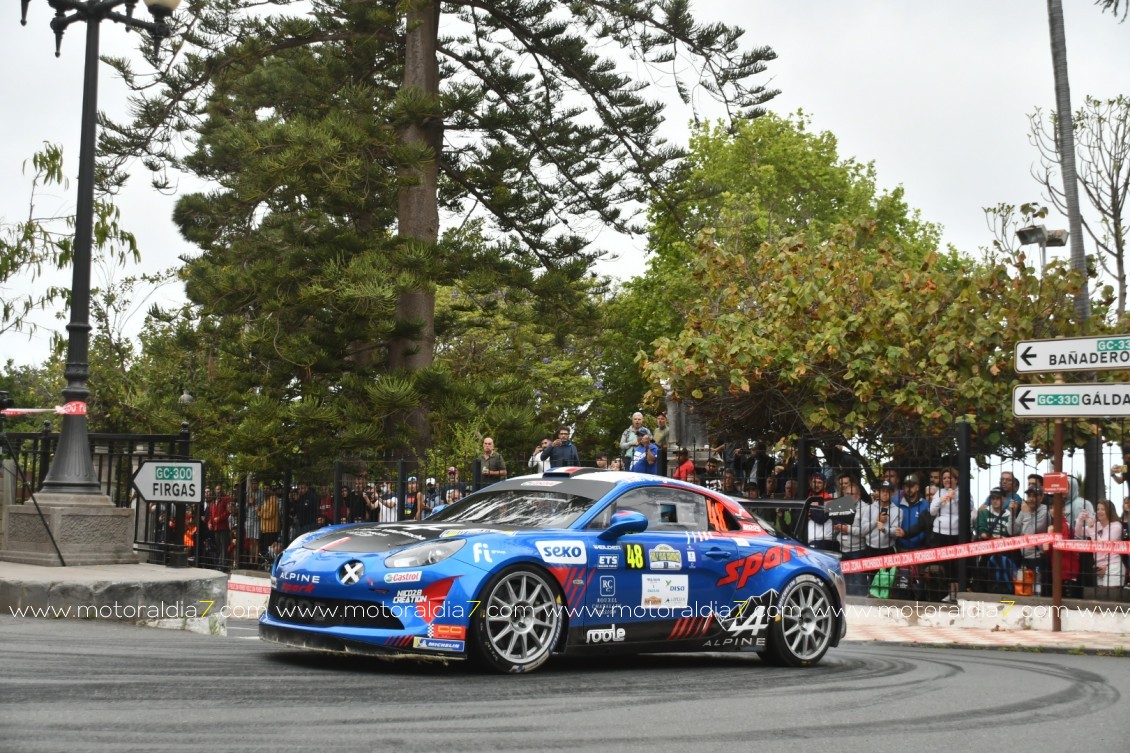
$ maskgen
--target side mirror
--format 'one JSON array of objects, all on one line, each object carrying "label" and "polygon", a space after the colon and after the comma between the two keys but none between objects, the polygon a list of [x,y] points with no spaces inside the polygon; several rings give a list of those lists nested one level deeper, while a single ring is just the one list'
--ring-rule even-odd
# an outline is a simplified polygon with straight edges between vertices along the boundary
[{"label": "side mirror", "polygon": [[597,537],[603,540],[614,540],[626,534],[643,532],[648,527],[647,517],[638,511],[622,510],[614,513],[611,518],[610,526]]}]

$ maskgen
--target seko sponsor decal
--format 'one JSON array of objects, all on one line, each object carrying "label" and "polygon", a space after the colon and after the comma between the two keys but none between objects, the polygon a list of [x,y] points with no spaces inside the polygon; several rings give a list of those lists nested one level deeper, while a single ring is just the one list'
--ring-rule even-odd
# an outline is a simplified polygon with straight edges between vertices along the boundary
[{"label": "seko sponsor decal", "polygon": [[406,572],[393,572],[384,574],[384,583],[398,583],[419,582],[422,577],[422,571],[408,571]]},{"label": "seko sponsor decal", "polygon": [[618,628],[614,623],[607,628],[595,629],[588,630],[586,634],[586,643],[597,643],[624,642],[626,635],[626,630],[623,628]]},{"label": "seko sponsor decal", "polygon": [[772,547],[763,552],[758,552],[726,565],[726,575],[715,584],[721,587],[736,582],[736,588],[740,590],[745,587],[749,579],[760,572],[769,570],[791,560],[794,554],[799,555],[804,554],[805,550],[798,546],[790,545]]},{"label": "seko sponsor decal", "polygon": [[584,543],[579,540],[562,540],[558,541],[536,541],[535,545],[543,561],[554,564],[579,565],[587,565],[587,558]]}]

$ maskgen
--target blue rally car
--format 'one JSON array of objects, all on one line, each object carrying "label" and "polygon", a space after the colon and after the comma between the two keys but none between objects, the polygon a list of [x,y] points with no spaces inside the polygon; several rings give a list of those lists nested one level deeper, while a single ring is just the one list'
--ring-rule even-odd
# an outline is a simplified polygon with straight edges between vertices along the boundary
[{"label": "blue rally car", "polygon": [[554,654],[756,651],[773,664],[801,667],[815,664],[844,636],[844,585],[837,557],[798,544],[720,493],[667,478],[584,468],[563,468],[493,484],[421,522],[346,525],[321,529],[296,539],[275,563],[269,606],[258,627],[261,639],[300,648],[375,655],[474,660],[502,673],[534,670]]}]

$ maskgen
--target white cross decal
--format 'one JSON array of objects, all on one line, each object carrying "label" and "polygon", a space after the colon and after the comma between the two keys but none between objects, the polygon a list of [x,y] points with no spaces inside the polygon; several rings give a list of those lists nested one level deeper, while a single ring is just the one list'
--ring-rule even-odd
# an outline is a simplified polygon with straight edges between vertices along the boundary
[{"label": "white cross decal", "polygon": [[359,581],[364,570],[363,563],[357,561],[345,563],[342,567],[340,579],[344,585],[352,585]]}]

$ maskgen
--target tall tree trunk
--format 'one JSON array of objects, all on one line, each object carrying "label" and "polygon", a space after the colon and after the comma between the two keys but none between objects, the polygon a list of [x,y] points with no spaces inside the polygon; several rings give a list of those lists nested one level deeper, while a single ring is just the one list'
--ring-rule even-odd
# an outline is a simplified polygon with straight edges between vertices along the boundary
[{"label": "tall tree trunk", "polygon": [[[1086,275],[1086,263],[1083,245],[1083,234],[1079,204],[1075,149],[1064,24],[1061,0],[1048,0],[1048,10],[1055,89],[1060,161],[1069,220],[1071,268]],[[1090,314],[1088,285],[1085,276],[1083,287],[1075,299],[1075,315],[1083,326]]]},{"label": "tall tree trunk", "polygon": [[[1082,227],[1079,203],[1073,122],[1070,94],[1064,24],[1061,0],[1048,0],[1049,23],[1055,87],[1060,160],[1064,184],[1064,195],[1067,206],[1070,236],[1071,268],[1084,275],[1083,287],[1075,298],[1075,315],[1080,324],[1082,332],[1086,332],[1090,312],[1088,284],[1086,278],[1086,261],[1083,246]],[[1099,426],[1096,422],[1093,435],[1085,446],[1085,494],[1087,499],[1096,500],[1103,496],[1100,487],[1102,476],[1101,440]]]},{"label": "tall tree trunk", "polygon": [[[413,146],[424,145],[431,150],[431,158],[400,169],[406,185],[400,189],[398,200],[398,233],[405,242],[435,245],[438,240],[438,163],[441,153],[443,129],[442,115],[438,110],[439,78],[437,44],[440,7],[438,0],[410,2],[408,11],[403,90],[410,95],[423,95],[436,103],[433,114],[420,117],[403,128],[400,135],[402,143]],[[389,344],[388,363],[392,370],[420,371],[433,363],[435,342],[435,295],[431,289],[405,291],[400,296],[395,313],[400,328]],[[408,423],[415,431],[414,446],[421,451],[431,443],[426,406],[420,406],[409,413]]]}]

